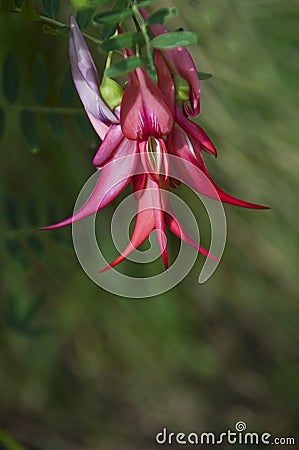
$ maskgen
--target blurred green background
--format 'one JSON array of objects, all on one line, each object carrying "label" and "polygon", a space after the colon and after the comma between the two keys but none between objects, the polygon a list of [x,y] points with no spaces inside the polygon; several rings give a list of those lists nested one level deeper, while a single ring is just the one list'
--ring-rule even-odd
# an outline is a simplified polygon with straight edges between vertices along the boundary
[{"label": "blurred green background", "polygon": [[[199,70],[212,73],[212,79],[202,82],[202,112],[200,121],[218,147],[219,159],[207,158],[208,167],[219,185],[240,198],[272,206],[268,212],[251,211],[227,206],[228,238],[223,260],[213,277],[204,285],[197,284],[197,276],[203,261],[201,257],[190,275],[172,291],[148,300],[125,299],[113,296],[92,283],[80,267],[73,249],[70,228],[44,233],[38,232],[37,228],[68,216],[83,184],[93,172],[91,161],[99,142],[85,118],[80,103],[68,78],[67,36],[43,35],[42,24],[23,21],[17,14],[0,13],[0,64],[10,68],[13,82],[17,63],[20,74],[20,88],[17,98],[7,99],[1,88],[0,105],[5,114],[5,129],[1,142],[1,273],[0,352],[0,439],[4,449],[17,449],[7,436],[11,436],[29,449],[60,450],[135,450],[156,448],[154,437],[164,426],[175,432],[234,430],[236,421],[245,420],[248,431],[268,432],[275,436],[298,436],[299,399],[298,204],[299,6],[298,0],[177,0],[155,2],[153,6],[177,6],[180,15],[168,22],[171,29],[179,26],[198,33],[199,45],[191,49]],[[46,69],[49,92],[38,91],[35,74]],[[59,18],[65,22],[74,8],[67,2],[61,4]],[[39,135],[36,143],[30,113],[23,111],[35,107]],[[93,44],[89,44],[100,69],[104,62]],[[114,209],[114,204],[100,215],[104,223]],[[99,30],[90,25],[87,32],[95,35]]]}]

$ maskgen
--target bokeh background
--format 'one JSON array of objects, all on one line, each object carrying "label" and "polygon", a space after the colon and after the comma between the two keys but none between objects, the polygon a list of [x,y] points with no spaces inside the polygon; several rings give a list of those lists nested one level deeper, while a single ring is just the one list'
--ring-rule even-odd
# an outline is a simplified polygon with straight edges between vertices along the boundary
[{"label": "bokeh background", "polygon": [[[228,239],[222,263],[212,278],[202,286],[195,281],[203,261],[200,255],[192,273],[172,291],[148,300],[125,299],[113,296],[92,283],[80,267],[73,250],[70,228],[41,234],[36,228],[68,216],[82,185],[93,172],[91,161],[99,142],[85,118],[69,78],[66,36],[51,36],[43,33],[41,24],[25,22],[16,14],[0,13],[0,62],[2,69],[0,100],[0,116],[2,126],[0,178],[1,212],[0,407],[0,441],[4,449],[18,450],[17,441],[26,449],[61,450],[135,450],[156,448],[154,437],[164,426],[175,432],[234,430],[236,421],[245,420],[249,431],[268,432],[275,436],[298,436],[299,397],[298,206],[299,4],[298,0],[179,0],[154,2],[153,6],[177,6],[180,15],[168,22],[171,29],[179,26],[198,33],[199,44],[191,50],[200,70],[214,74],[211,79],[202,82],[202,112],[200,121],[218,147],[219,159],[208,158],[207,163],[217,183],[234,195],[272,207],[268,212],[251,211],[225,205],[228,223]],[[74,7],[65,1],[61,3],[58,19],[65,21]],[[104,62],[95,45],[89,43],[100,69]],[[101,214],[99,221],[108,221],[116,203]],[[200,209],[190,194],[190,205],[196,214]],[[87,31],[95,35],[99,30],[90,25]],[[108,246],[109,260],[117,253]],[[188,201],[188,191],[181,195]]]}]

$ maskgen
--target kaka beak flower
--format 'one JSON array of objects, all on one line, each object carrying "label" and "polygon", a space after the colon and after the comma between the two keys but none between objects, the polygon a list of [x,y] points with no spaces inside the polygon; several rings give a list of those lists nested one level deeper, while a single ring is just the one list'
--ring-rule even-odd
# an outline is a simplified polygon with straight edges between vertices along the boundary
[{"label": "kaka beak flower", "polygon": [[[149,236],[152,231],[156,230],[164,268],[168,268],[168,259],[165,230],[165,225],[182,240],[191,245],[206,256],[216,259],[194,241],[185,231],[174,216],[169,203],[167,192],[170,187],[175,187],[179,182],[169,176],[169,153],[177,156],[182,163],[177,170],[185,172],[183,179],[190,178],[190,186],[199,192],[205,194],[205,189],[189,167],[196,166],[205,174],[215,187],[222,201],[251,208],[265,208],[232,197],[219,189],[211,179],[203,160],[202,151],[216,155],[216,149],[201,127],[188,119],[186,115],[196,116],[199,112],[199,83],[196,70],[191,57],[185,48],[162,51],[172,66],[191,86],[189,104],[183,104],[184,114],[175,102],[175,89],[172,74],[162,52],[154,50],[158,79],[157,85],[143,68],[138,68],[129,74],[128,83],[124,91],[120,106],[111,110],[102,97],[99,90],[100,81],[91,55],[75,20],[72,16],[70,20],[71,30],[69,51],[73,80],[86,112],[95,130],[102,140],[101,144],[92,162],[101,173],[98,181],[88,200],[74,215],[59,223],[43,228],[45,230],[66,226],[93,214],[107,206],[131,181],[138,204],[138,211],[134,230],[129,245],[118,258],[106,267],[103,271],[115,266],[121,262]],[[168,32],[163,28],[155,24],[153,32]],[[205,195],[211,196],[210,191]]]}]

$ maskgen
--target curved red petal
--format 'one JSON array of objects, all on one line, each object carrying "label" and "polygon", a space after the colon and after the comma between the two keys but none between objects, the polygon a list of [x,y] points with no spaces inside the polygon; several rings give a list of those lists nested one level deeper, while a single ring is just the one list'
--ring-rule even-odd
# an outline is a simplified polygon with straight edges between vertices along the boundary
[{"label": "curved red petal", "polygon": [[[246,208],[255,209],[269,209],[269,207],[264,206],[239,199],[228,194],[218,187],[211,177],[205,165],[203,159],[200,163],[190,149],[188,142],[184,133],[180,128],[175,128],[169,141],[169,151],[180,158],[180,163],[175,165],[175,169],[181,179],[186,180],[186,184],[199,193],[216,200],[221,200],[222,202]],[[215,189],[218,195],[218,197],[214,190]]]},{"label": "curved red petal", "polygon": [[173,115],[175,115],[175,89],[173,80],[172,75],[168,66],[161,52],[155,49],[154,55],[156,67],[158,78],[158,85],[163,94],[167,104],[169,107]]},{"label": "curved red petal", "polygon": [[176,106],[176,120],[179,125],[191,136],[200,143],[201,147],[207,152],[217,156],[217,151],[214,145],[208,136],[202,128],[197,124],[186,118],[177,105]]},{"label": "curved red petal", "polygon": [[112,125],[109,130],[105,137],[96,154],[93,160],[93,165],[100,167],[112,156],[114,151],[118,148],[124,138],[120,125]]},{"label": "curved red petal", "polygon": [[165,269],[168,269],[168,261],[167,240],[165,230],[165,223],[163,206],[161,196],[161,192],[158,183],[154,181],[151,177],[148,177],[147,189],[151,190],[150,191],[152,206],[154,212],[155,226],[157,233],[158,244],[161,252],[162,259]]},{"label": "curved red petal", "polygon": [[146,207],[148,208],[148,199],[144,202],[146,191],[142,191],[144,192],[138,203],[138,211],[135,225],[133,233],[129,243],[125,250],[111,263],[99,272],[104,272],[117,265],[123,261],[147,239],[155,227],[155,221],[153,211],[151,208],[147,209],[143,209]]},{"label": "curved red petal", "polygon": [[158,243],[161,251],[161,255],[164,266],[167,270],[168,266],[168,257],[166,236],[165,232],[164,213],[162,209],[162,201],[160,195],[160,191],[157,184],[149,177],[147,177],[147,184],[138,202],[138,210],[135,227],[129,243],[125,250],[111,263],[99,272],[104,272],[110,268],[114,267],[125,259],[147,239],[151,232],[156,228]]},{"label": "curved red petal", "polygon": [[185,242],[193,247],[202,254],[216,261],[219,261],[219,259],[213,255],[211,254],[205,249],[199,245],[193,240],[179,223],[177,219],[174,216],[174,214],[170,206],[168,204],[167,210],[170,212],[165,213],[165,218],[166,224],[172,233],[176,235],[179,239]]},{"label": "curved red petal", "polygon": [[86,112],[91,123],[94,129],[102,141],[104,139],[106,135],[109,130],[109,127],[106,125],[100,120],[93,116],[90,112],[85,109],[85,113]]},{"label": "curved red petal", "polygon": [[118,196],[120,192],[124,189],[130,180],[136,166],[137,161],[137,157],[136,153],[137,149],[137,144],[125,139],[123,141],[115,153],[113,160],[103,167],[101,171],[100,177],[92,193],[87,201],[82,207],[82,208],[69,218],[63,221],[53,225],[41,228],[41,230],[48,230],[63,227],[71,224],[72,223],[85,218],[90,215],[94,214],[98,211],[102,209]]}]

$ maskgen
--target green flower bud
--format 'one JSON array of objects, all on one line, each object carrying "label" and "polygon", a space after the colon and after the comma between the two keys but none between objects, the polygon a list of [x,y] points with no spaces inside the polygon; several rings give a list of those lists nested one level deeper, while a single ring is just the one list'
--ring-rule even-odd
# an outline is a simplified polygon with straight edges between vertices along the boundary
[{"label": "green flower bud", "polygon": [[121,103],[123,93],[123,89],[121,87],[117,82],[112,79],[107,77],[105,75],[100,86],[100,93],[102,97],[105,102],[112,110]]},{"label": "green flower bud", "polygon": [[177,102],[184,102],[188,100],[189,99],[190,89],[189,83],[182,78],[176,73],[174,73],[173,76],[174,83],[175,89],[175,97]]}]

